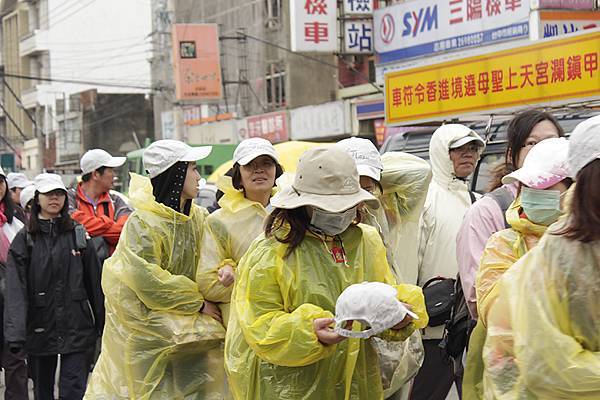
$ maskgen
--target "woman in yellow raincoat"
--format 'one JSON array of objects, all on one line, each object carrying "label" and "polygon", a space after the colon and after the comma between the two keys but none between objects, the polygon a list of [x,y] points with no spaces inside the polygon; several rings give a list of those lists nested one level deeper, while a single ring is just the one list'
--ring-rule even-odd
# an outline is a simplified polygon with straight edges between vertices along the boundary
[{"label": "woman in yellow raincoat", "polygon": [[548,230],[537,246],[518,261],[499,283],[499,296],[488,315],[488,331],[483,353],[484,367],[484,398],[489,399],[600,399],[600,308],[598,304],[598,289],[600,285],[600,142],[600,116],[595,116],[578,125],[570,137],[568,164],[571,175],[576,178],[567,215]]},{"label": "woman in yellow raincoat", "polygon": [[222,350],[219,345],[225,334],[217,307],[204,299],[195,281],[198,256],[207,211],[192,204],[192,199],[197,195],[199,176],[194,162],[209,155],[211,147],[193,148],[176,140],[161,140],[150,145],[143,155],[143,161],[151,180],[136,175],[132,176],[130,195],[136,210],[126,223],[115,253],[104,264],[102,284],[105,295],[106,319],[102,343],[102,352],[92,374],[85,397],[91,399],[223,399],[223,383]]},{"label": "woman in yellow raincoat", "polygon": [[232,176],[222,176],[218,182],[218,187],[224,194],[219,201],[220,208],[206,218],[206,230],[201,249],[201,256],[197,272],[197,280],[201,291],[206,299],[218,303],[223,313],[224,324],[227,324],[228,310],[237,264],[254,240],[262,233],[264,222],[270,208],[270,198],[274,192],[275,180],[284,172],[278,161],[278,156],[271,142],[261,138],[251,138],[241,142],[234,151]]},{"label": "woman in yellow raincoat", "polygon": [[[264,237],[254,242],[238,266],[239,276],[232,296],[231,311],[225,347],[226,369],[235,399],[279,400],[314,399],[383,399],[383,389],[375,351],[369,342],[359,339],[345,339],[331,328],[337,297],[351,284],[366,281],[376,281],[392,284],[396,283],[386,259],[386,252],[378,232],[370,226],[352,223],[357,217],[357,206],[363,202],[377,202],[372,195],[361,189],[355,163],[345,152],[334,148],[324,149],[320,148],[305,152],[299,162],[294,182],[271,199],[274,210],[267,220]],[[409,317],[381,335],[388,340],[404,340],[416,329],[426,326],[428,321],[421,289],[411,285],[397,285],[398,298],[411,306],[420,319],[413,321]]]},{"label": "woman in yellow raincoat", "polygon": [[561,196],[571,184],[567,167],[568,141],[563,138],[550,138],[534,146],[525,159],[523,167],[504,177],[502,183],[509,184],[515,182],[519,183],[518,196],[506,212],[506,218],[511,227],[493,234],[485,247],[476,280],[477,307],[479,318],[470,339],[463,381],[463,398],[467,400],[483,398],[483,378],[484,370],[482,356],[490,308],[494,305],[498,295],[498,281],[513,264],[535,246],[550,224],[554,223],[562,213]]}]

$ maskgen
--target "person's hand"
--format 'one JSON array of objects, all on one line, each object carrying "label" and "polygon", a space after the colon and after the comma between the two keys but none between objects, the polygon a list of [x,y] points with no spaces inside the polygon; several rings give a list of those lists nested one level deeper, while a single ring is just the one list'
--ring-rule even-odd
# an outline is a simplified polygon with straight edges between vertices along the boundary
[{"label": "person's hand", "polygon": [[[395,330],[399,330],[409,325],[413,320],[413,318],[408,314],[407,314],[404,319],[390,329]],[[412,311],[412,307],[410,304],[404,303],[402,304],[408,309]]]},{"label": "person's hand", "polygon": [[[332,318],[318,318],[313,321],[313,325],[315,333],[318,339],[322,344],[329,345],[336,344],[343,341],[347,338],[336,333],[331,326],[336,321]],[[352,322],[348,320],[347,326],[352,324]]]},{"label": "person's hand", "polygon": [[209,301],[205,300],[202,308],[200,312],[209,316],[221,323],[223,323],[221,314],[220,310],[217,306],[217,305]]},{"label": "person's hand", "polygon": [[224,266],[218,270],[218,279],[221,284],[226,287],[228,287],[234,283],[235,279],[235,273],[233,267],[229,265]]}]

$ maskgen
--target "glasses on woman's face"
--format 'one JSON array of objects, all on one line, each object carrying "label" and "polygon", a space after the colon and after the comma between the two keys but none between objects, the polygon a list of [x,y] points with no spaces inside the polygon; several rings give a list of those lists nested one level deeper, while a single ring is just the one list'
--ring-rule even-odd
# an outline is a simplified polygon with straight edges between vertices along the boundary
[{"label": "glasses on woman's face", "polygon": [[257,160],[256,159],[251,162],[245,165],[244,167],[250,170],[255,171],[261,169],[263,170],[268,169],[275,167],[275,163],[273,160],[269,159]]}]

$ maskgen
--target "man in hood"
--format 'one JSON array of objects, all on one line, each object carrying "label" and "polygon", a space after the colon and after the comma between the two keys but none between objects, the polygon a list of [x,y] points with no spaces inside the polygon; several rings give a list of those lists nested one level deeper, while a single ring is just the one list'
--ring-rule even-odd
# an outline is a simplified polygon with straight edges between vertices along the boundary
[{"label": "man in hood", "polygon": [[[464,215],[476,198],[475,194],[470,192],[467,179],[474,170],[486,144],[478,134],[466,126],[458,124],[448,124],[442,126],[435,131],[430,141],[429,154],[432,167],[433,178],[429,188],[419,228],[420,232],[418,259],[418,285],[423,286],[430,279],[436,277],[455,278],[458,272],[458,266],[456,256],[456,238]],[[442,359],[439,344],[443,336],[444,324],[437,326],[428,326],[425,330],[424,337],[425,359],[422,367],[414,381],[412,398],[416,400],[428,400],[445,399],[454,381],[460,394],[461,384],[460,377],[455,375],[453,365]]]}]

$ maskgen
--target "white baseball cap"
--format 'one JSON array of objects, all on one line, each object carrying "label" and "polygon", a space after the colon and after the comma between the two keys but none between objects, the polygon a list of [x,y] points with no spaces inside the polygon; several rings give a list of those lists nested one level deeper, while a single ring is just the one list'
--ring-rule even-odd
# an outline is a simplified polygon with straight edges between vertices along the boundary
[{"label": "white baseball cap", "polygon": [[[335,332],[346,337],[361,338],[366,339],[393,327],[403,320],[408,314],[414,319],[420,319],[417,315],[406,308],[397,298],[397,291],[393,286],[378,282],[365,282],[358,284],[354,284],[346,288],[336,300]],[[359,321],[371,328],[361,331],[353,331],[343,328],[347,321]]]},{"label": "white baseball cap", "polygon": [[82,157],[80,161],[80,165],[82,172],[84,175],[92,172],[102,167],[107,167],[114,168],[122,166],[126,162],[126,157],[114,157],[104,150],[100,149],[93,149],[86,152]]},{"label": "white baseball cap", "polygon": [[32,184],[33,184],[33,182],[29,180],[25,174],[24,173],[20,173],[10,172],[6,177],[7,182],[8,186],[9,189],[18,188],[24,188]]},{"label": "white baseball cap", "polygon": [[337,146],[349,154],[354,160],[356,164],[359,176],[366,176],[370,177],[378,182],[381,180],[381,173],[383,167],[380,154],[374,144],[370,140],[362,138],[356,138],[355,137],[338,141],[335,146]]},{"label": "white baseball cap", "polygon": [[538,189],[545,189],[552,186],[570,176],[567,162],[569,149],[569,142],[564,138],[549,138],[538,143],[530,150],[525,159],[522,167],[507,175],[502,178],[502,183],[509,184],[518,181],[531,188]]},{"label": "white baseball cap", "polygon": [[577,125],[570,137],[570,142],[568,158],[569,171],[572,178],[576,178],[580,170],[593,161],[600,158],[600,115],[589,118]]},{"label": "white baseball cap", "polygon": [[23,209],[25,209],[27,205],[34,197],[36,189],[35,185],[32,184],[24,188],[23,189],[20,195],[20,204]]},{"label": "white baseball cap", "polygon": [[236,148],[233,155],[233,162],[243,166],[248,164],[253,160],[262,155],[266,155],[271,157],[277,162],[279,162],[279,158],[273,145],[268,140],[261,138],[250,138],[242,141]]},{"label": "white baseball cap", "polygon": [[466,144],[475,141],[477,145],[481,147],[485,147],[485,142],[478,136],[465,136],[452,142],[449,147],[451,149],[455,149],[461,147]]},{"label": "white baseball cap", "polygon": [[167,170],[177,162],[194,162],[205,158],[209,156],[212,150],[212,146],[192,147],[183,142],[176,140],[166,139],[153,142],[143,153],[143,163],[144,167],[148,172],[150,178],[154,178]]},{"label": "white baseball cap", "polygon": [[38,192],[43,194],[59,189],[66,191],[67,190],[60,176],[56,174],[50,173],[43,173],[35,177],[34,182],[35,188]]}]

